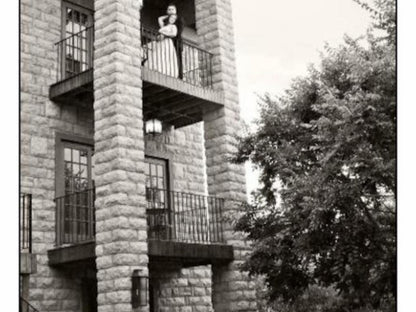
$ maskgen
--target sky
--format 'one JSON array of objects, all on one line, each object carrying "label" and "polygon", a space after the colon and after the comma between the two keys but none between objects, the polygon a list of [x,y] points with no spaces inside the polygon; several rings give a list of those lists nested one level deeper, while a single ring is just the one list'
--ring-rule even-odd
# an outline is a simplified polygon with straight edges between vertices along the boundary
[{"label": "sky", "polygon": [[[258,0],[254,1],[242,0],[232,0],[238,78],[241,112],[242,117],[247,123],[251,123],[258,115],[257,108],[257,94],[268,92],[273,95],[281,94],[290,86],[292,79],[306,74],[308,65],[319,61],[319,52],[322,51],[326,42],[331,46],[335,46],[343,42],[344,33],[355,38],[365,34],[370,22],[370,15],[352,0]],[[247,163],[247,188],[248,194],[257,187],[258,173]]]}]

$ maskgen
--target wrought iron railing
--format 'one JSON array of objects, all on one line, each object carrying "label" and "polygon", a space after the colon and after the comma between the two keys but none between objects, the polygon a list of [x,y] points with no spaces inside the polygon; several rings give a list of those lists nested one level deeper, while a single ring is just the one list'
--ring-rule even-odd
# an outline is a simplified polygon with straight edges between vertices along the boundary
[{"label": "wrought iron railing", "polygon": [[20,297],[19,308],[19,312],[39,312],[36,308],[32,306],[29,302],[22,297]]},{"label": "wrought iron railing", "polygon": [[72,244],[95,240],[95,212],[94,208],[95,192],[95,188],[82,191],[73,193],[62,196],[55,199],[56,205],[56,245],[60,246],[64,244]]},{"label": "wrought iron railing", "polygon": [[32,253],[32,194],[25,194],[21,193],[20,196],[20,225],[19,223],[20,229],[20,252],[27,252]]},{"label": "wrought iron railing", "polygon": [[93,47],[94,29],[92,25],[68,37],[63,39],[56,43],[58,63],[57,77],[57,81],[61,81],[81,73],[90,69],[93,67]]},{"label": "wrought iron railing", "polygon": [[202,49],[183,39],[175,38],[161,37],[160,33],[156,30],[146,26],[142,26],[142,30],[141,37],[143,50],[142,63],[144,67],[171,77],[178,78],[188,83],[199,87],[208,88],[212,88],[213,83],[212,74],[213,55],[207,51]]},{"label": "wrought iron railing", "polygon": [[[213,54],[198,47],[190,42],[183,39],[166,37],[162,39],[158,31],[146,26],[142,26],[141,33],[143,53],[142,56],[142,65],[150,70],[158,72],[171,77],[178,78],[188,83],[199,87],[208,88],[212,88],[213,84]],[[70,36],[63,39],[56,43],[58,66],[56,78],[58,82],[74,76],[93,68],[93,57],[94,27],[90,26]]]},{"label": "wrought iron railing", "polygon": [[[214,244],[224,243],[223,232],[223,215],[224,199],[187,193],[148,188],[146,191],[147,207],[148,238],[152,240],[164,240],[191,243]],[[95,214],[94,203],[95,195],[94,188],[56,198],[56,243],[58,247],[67,244],[75,244],[95,240]]]},{"label": "wrought iron railing", "polygon": [[146,193],[148,205],[147,209],[148,239],[165,240],[193,243],[214,244],[224,242],[223,233],[223,215],[224,199],[187,193],[148,188]]}]

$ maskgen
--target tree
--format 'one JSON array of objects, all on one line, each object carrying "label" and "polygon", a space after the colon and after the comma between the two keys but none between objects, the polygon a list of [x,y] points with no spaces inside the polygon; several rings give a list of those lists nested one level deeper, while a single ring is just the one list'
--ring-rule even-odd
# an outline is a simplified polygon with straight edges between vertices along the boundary
[{"label": "tree", "polygon": [[[387,304],[394,304],[396,299],[396,226],[395,211],[396,189],[396,117],[395,8],[394,1],[376,1],[373,11],[374,25],[366,37],[366,46],[346,36],[343,45],[336,48],[325,47],[319,68],[311,67],[307,76],[296,80],[283,97],[273,97],[266,94],[260,100],[260,118],[257,122],[257,130],[239,139],[238,151],[232,161],[240,163],[250,160],[261,172],[260,179],[262,186],[255,194],[253,202],[245,204],[245,212],[236,224],[236,230],[246,232],[254,247],[253,252],[242,268],[253,274],[263,275],[269,290],[269,299],[293,303],[312,287],[334,287],[342,300],[338,307],[328,311],[347,311],[369,307],[375,309]],[[374,27],[384,30],[384,35],[374,36]],[[278,193],[275,186],[277,182],[281,184]]]}]

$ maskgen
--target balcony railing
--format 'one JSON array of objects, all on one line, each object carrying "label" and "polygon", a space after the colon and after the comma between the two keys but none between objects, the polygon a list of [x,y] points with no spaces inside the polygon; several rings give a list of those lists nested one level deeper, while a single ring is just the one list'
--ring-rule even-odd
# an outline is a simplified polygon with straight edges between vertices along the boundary
[{"label": "balcony railing", "polygon": [[[150,70],[158,72],[164,75],[180,79],[187,83],[204,88],[212,88],[213,84],[212,74],[213,58],[212,54],[204,50],[185,40],[176,38],[171,39],[167,38],[162,39],[158,31],[145,26],[143,26],[141,30],[142,45],[143,49],[142,58],[142,65]],[[70,36],[63,39],[56,43],[57,57],[58,61],[57,82],[73,77],[81,73],[93,68],[93,55],[94,27],[90,26]]]},{"label": "balcony railing", "polygon": [[[224,200],[220,198],[156,189],[146,189],[147,204],[148,240],[162,240],[188,243],[209,244],[224,244],[222,212],[224,205]],[[95,213],[94,204],[95,194],[94,189],[88,190],[63,196],[56,199],[56,243],[58,247],[67,244],[75,244],[95,240]]]},{"label": "balcony railing", "polygon": [[92,25],[56,43],[58,63],[57,78],[57,82],[67,79],[90,69],[93,67],[93,47],[94,29]]},{"label": "balcony railing", "polygon": [[151,28],[143,25],[141,34],[143,51],[142,63],[144,67],[171,77],[178,78],[188,83],[199,87],[208,88],[212,88],[212,61],[213,55],[202,49],[183,39],[162,37],[157,30]]},{"label": "balcony railing", "polygon": [[95,213],[94,209],[95,191],[94,189],[87,190],[74,193],[59,197],[55,199],[56,205],[56,243],[58,247],[65,244],[74,244],[94,240],[95,236]]},{"label": "balcony railing", "polygon": [[27,252],[31,253],[32,251],[32,194],[20,194],[20,248],[20,252]]},{"label": "balcony railing", "polygon": [[169,191],[161,189],[148,189],[146,194],[148,203],[147,212],[148,234],[148,239],[166,240],[189,243],[215,244],[224,242],[223,235],[222,212],[224,205],[224,199],[193,194],[180,192]]}]

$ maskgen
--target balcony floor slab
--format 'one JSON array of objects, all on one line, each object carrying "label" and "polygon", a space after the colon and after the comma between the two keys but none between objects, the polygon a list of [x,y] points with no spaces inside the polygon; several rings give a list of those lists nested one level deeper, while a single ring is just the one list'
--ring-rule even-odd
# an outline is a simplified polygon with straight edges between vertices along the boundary
[{"label": "balcony floor slab", "polygon": [[93,100],[93,69],[89,69],[79,74],[56,83],[50,86],[49,93],[49,98],[53,101],[62,104],[85,106],[92,106]]},{"label": "balcony floor slab", "polygon": [[193,85],[179,79],[165,75],[155,71],[150,70],[142,67],[143,87],[144,119],[146,120],[156,118],[177,128],[183,127],[203,120],[204,113],[220,108],[224,106],[224,99],[222,93],[213,89]]},{"label": "balcony floor slab", "polygon": [[[142,68],[143,88],[143,112],[145,120],[156,118],[166,123],[178,128],[193,124],[203,120],[203,115],[207,112],[220,108],[224,106],[224,98],[222,93],[211,88],[207,88],[190,84],[180,79],[168,76],[144,67]],[[93,82],[93,68],[89,70],[51,85],[49,91],[49,98],[53,101],[60,104],[84,107],[92,107],[94,99]]]},{"label": "balcony floor slab", "polygon": [[90,242],[85,242],[77,244],[67,246],[59,247],[48,251],[49,265],[54,266],[70,265],[75,263],[88,261],[95,258],[95,241],[88,241]]},{"label": "balcony floor slab", "polygon": [[[230,262],[234,259],[233,254],[233,247],[229,245],[211,244],[202,244],[155,240],[149,240],[148,245],[148,254],[151,261],[174,261],[182,263],[185,266],[191,266]],[[64,266],[73,265],[79,263],[84,263],[95,259],[95,242],[87,242],[69,246],[59,247],[48,251],[49,265],[54,266]]]},{"label": "balcony floor slab", "polygon": [[229,245],[209,244],[185,243],[181,242],[154,240],[150,240],[148,243],[149,255],[151,261],[176,261],[180,262],[185,266],[191,266],[204,265],[218,263],[226,263],[231,261],[234,259],[233,252],[233,247]]}]

